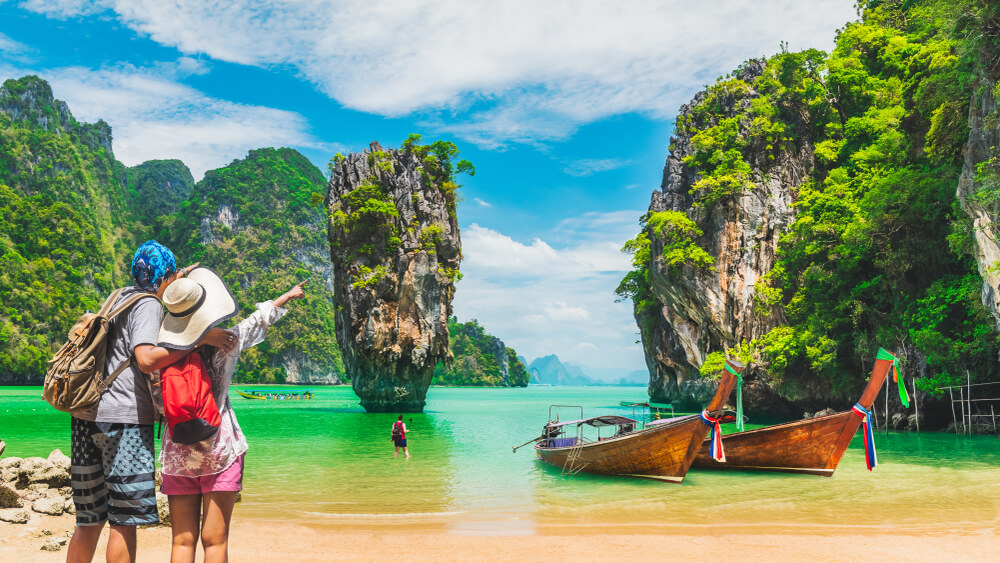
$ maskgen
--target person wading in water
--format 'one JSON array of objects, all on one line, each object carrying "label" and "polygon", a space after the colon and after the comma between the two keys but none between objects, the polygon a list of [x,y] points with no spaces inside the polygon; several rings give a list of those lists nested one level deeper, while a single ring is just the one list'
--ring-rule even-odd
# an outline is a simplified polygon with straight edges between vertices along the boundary
[{"label": "person wading in water", "polygon": [[403,420],[403,415],[400,415],[397,421],[392,425],[391,438],[395,446],[395,451],[394,458],[398,457],[400,448],[402,448],[406,458],[410,457],[407,447],[406,436],[407,428]]}]

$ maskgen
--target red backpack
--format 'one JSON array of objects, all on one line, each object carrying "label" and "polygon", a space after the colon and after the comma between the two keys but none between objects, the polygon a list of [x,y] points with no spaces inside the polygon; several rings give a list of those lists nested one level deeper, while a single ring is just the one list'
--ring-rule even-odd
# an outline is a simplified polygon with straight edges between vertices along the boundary
[{"label": "red backpack", "polygon": [[190,354],[180,361],[164,369],[161,383],[165,418],[173,442],[179,444],[192,444],[214,436],[218,431],[221,421],[219,410],[212,391],[211,382],[200,355],[196,352]]}]

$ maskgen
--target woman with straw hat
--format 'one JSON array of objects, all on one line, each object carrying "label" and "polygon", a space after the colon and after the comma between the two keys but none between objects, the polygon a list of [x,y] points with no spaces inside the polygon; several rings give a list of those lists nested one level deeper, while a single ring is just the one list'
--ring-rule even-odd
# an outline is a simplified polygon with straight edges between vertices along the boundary
[{"label": "woman with straw hat", "polygon": [[[212,394],[218,407],[221,421],[217,433],[202,441],[189,444],[174,443],[169,432],[163,432],[160,459],[162,466],[161,490],[169,499],[173,537],[171,562],[194,561],[199,532],[207,563],[228,560],[228,539],[229,525],[237,492],[242,490],[243,462],[247,444],[228,397],[229,387],[241,352],[263,341],[268,327],[285,314],[287,301],[304,298],[303,281],[276,299],[257,304],[257,310],[226,333],[225,347],[201,347],[197,350],[212,384]],[[166,348],[194,349],[200,338],[215,326],[235,316],[239,309],[234,297],[222,279],[208,268],[198,267],[171,285],[164,294],[163,302],[168,311],[161,326],[158,345]]]}]

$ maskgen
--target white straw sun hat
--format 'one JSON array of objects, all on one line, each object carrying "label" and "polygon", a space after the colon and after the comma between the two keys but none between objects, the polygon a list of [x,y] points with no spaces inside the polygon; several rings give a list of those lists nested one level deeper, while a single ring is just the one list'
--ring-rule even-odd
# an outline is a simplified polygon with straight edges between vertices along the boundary
[{"label": "white straw sun hat", "polygon": [[164,318],[159,334],[159,346],[177,349],[192,349],[209,329],[236,315],[239,309],[235,299],[224,282],[216,273],[205,267],[199,267],[190,271],[187,276],[176,280],[167,287],[162,300],[168,311]]}]

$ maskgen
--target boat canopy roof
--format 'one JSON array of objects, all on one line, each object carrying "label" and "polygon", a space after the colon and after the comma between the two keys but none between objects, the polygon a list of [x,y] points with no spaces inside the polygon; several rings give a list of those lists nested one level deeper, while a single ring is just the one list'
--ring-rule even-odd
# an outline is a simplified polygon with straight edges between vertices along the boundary
[{"label": "boat canopy roof", "polygon": [[658,419],[646,423],[647,427],[656,425],[667,424],[683,420],[689,419],[698,415],[687,415],[683,416]]},{"label": "boat canopy roof", "polygon": [[560,427],[572,425],[588,425],[596,427],[613,426],[631,424],[636,424],[635,420],[626,417],[615,415],[600,416],[561,422],[550,423],[545,426],[550,427]]}]

